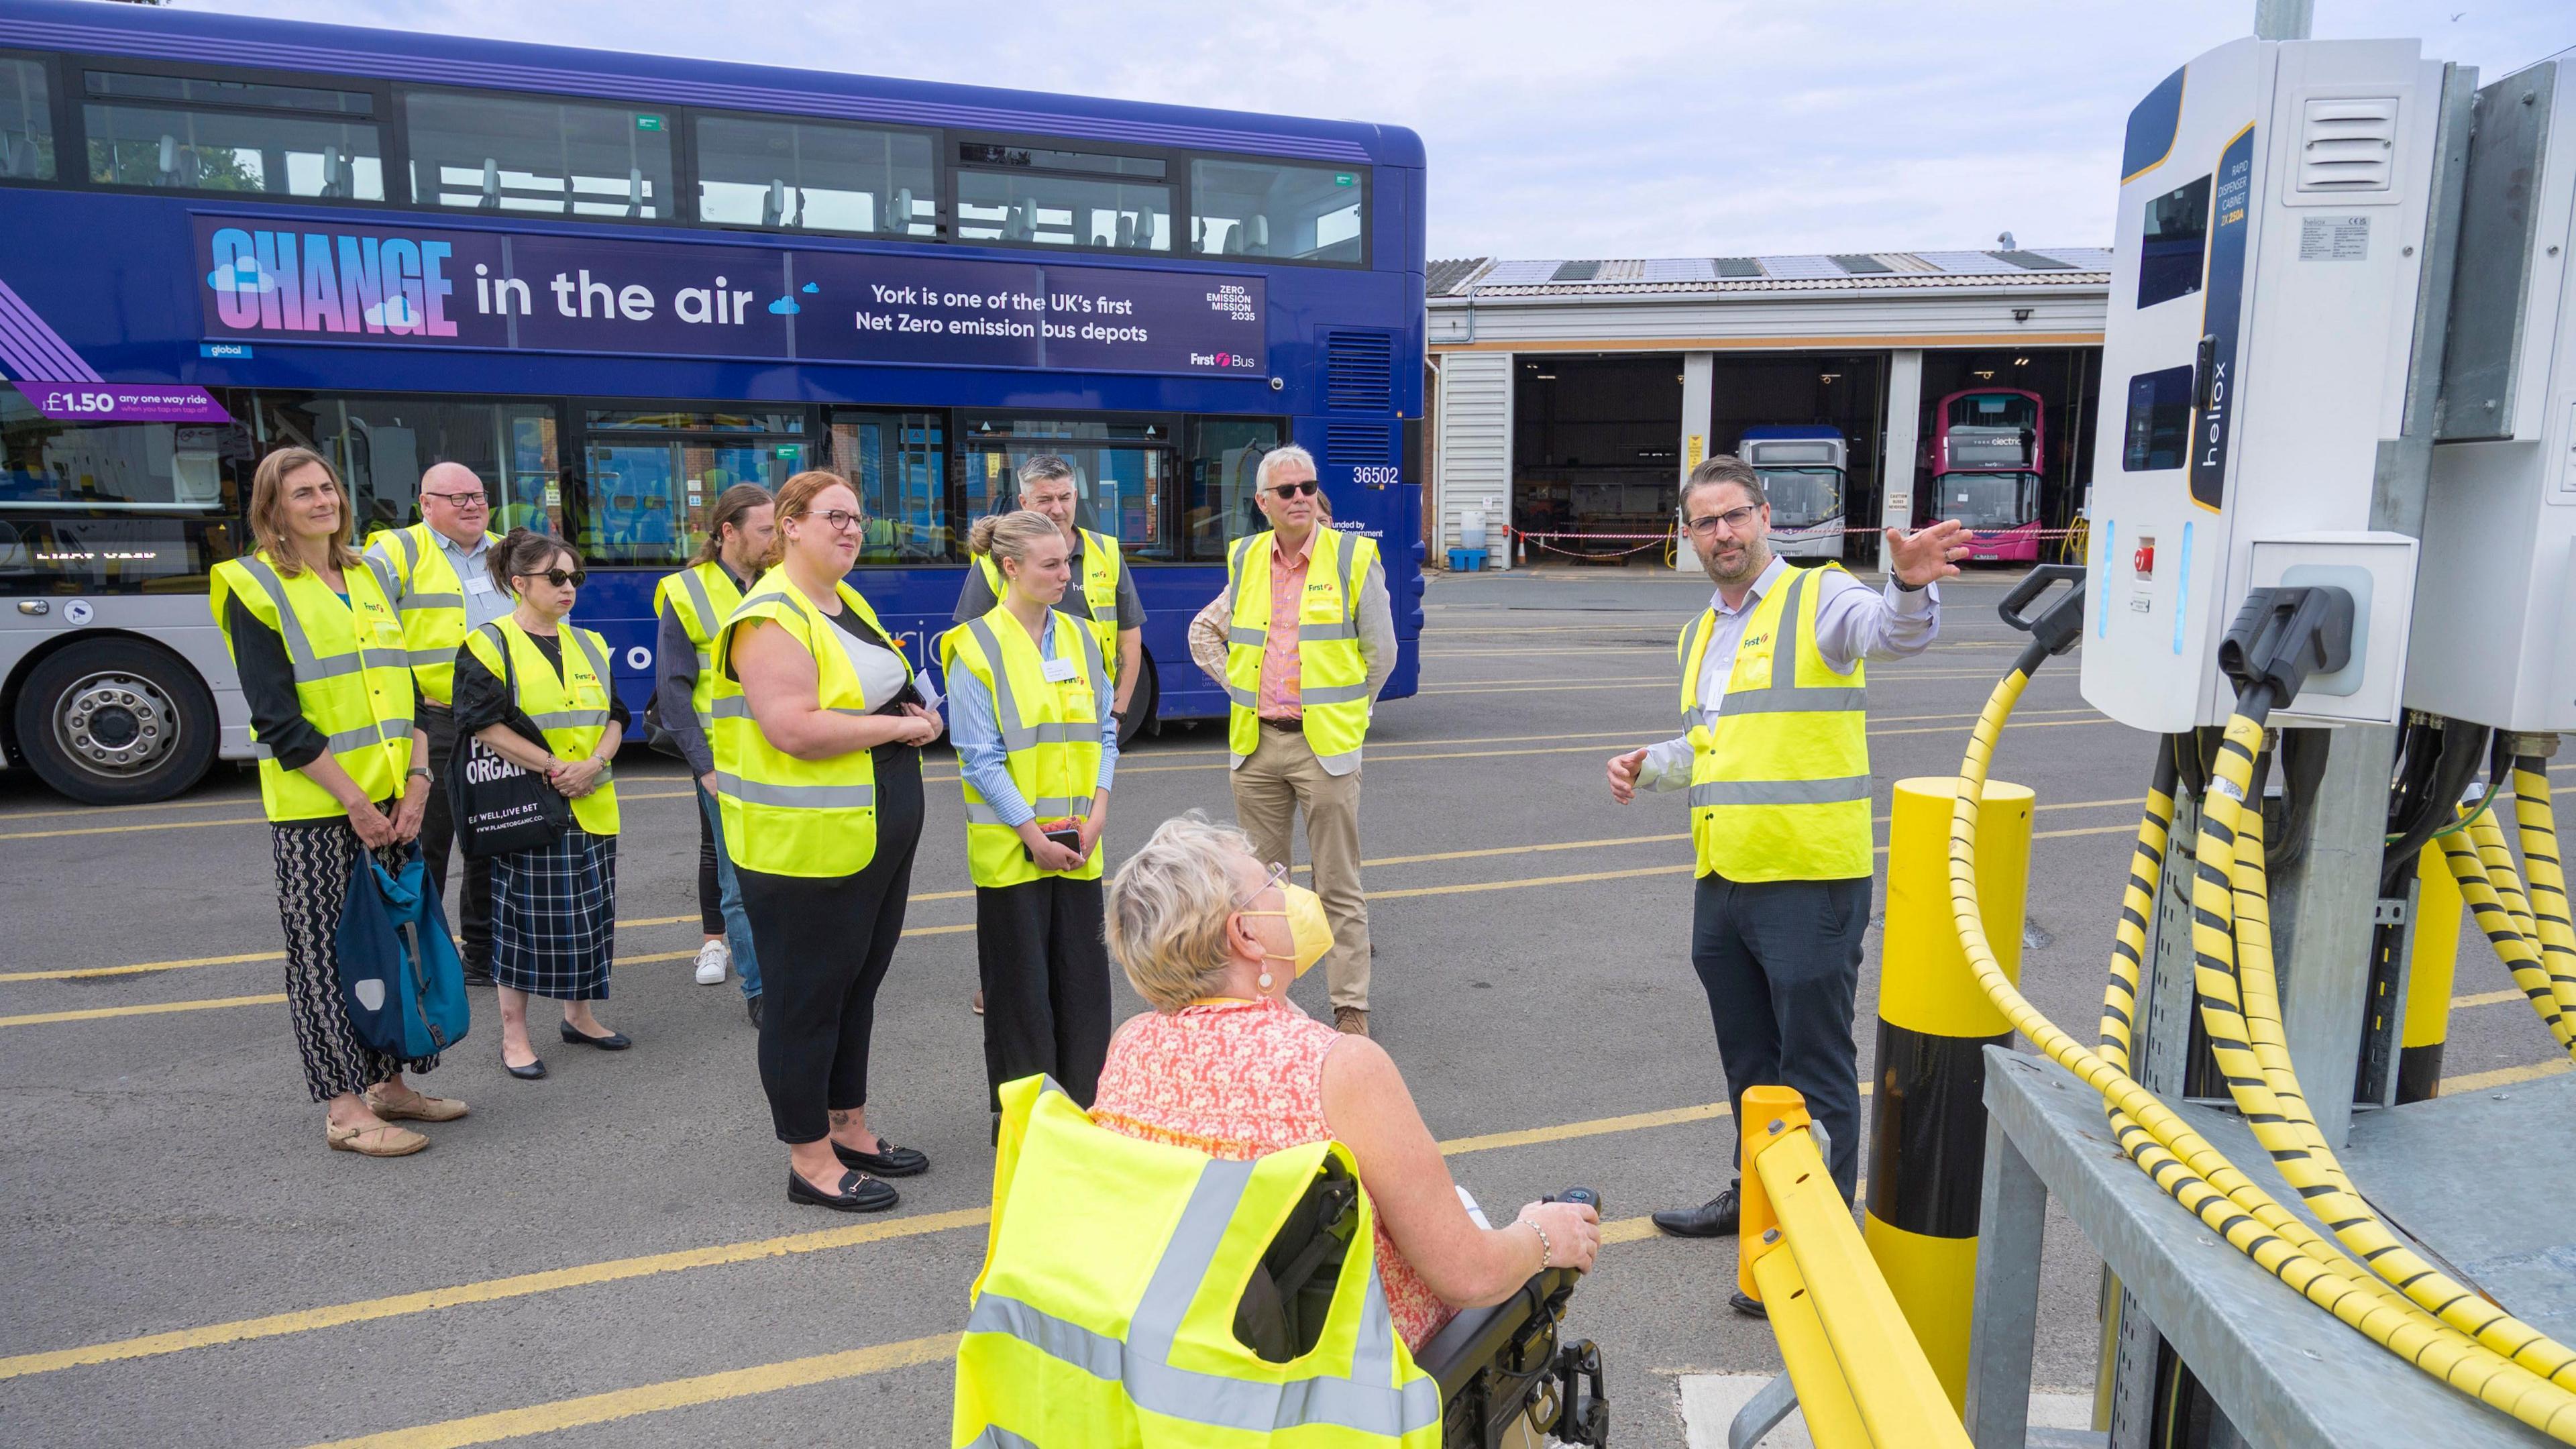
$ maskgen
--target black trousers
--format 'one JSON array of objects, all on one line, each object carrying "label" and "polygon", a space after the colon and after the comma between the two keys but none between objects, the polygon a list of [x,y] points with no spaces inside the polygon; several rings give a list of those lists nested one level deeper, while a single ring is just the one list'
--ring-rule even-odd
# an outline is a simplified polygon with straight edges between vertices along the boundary
[{"label": "black trousers", "polygon": [[1858,971],[1871,903],[1871,879],[1738,883],[1711,873],[1697,880],[1691,957],[1709,1001],[1738,1138],[1733,1163],[1741,1163],[1742,1095],[1752,1085],[1785,1085],[1798,1091],[1829,1136],[1829,1169],[1847,1201],[1855,1194],[1860,1144],[1859,1098],[1853,1025]]},{"label": "black trousers", "polygon": [[702,808],[699,813],[700,837],[697,877],[698,900],[701,913],[702,936],[719,937],[727,931],[722,909],[714,824]]},{"label": "black trousers", "polygon": [[1043,876],[1037,880],[1007,887],[976,889],[977,950],[985,1007],[983,1025],[992,1110],[999,1112],[999,1085],[1039,1072],[1051,1076],[1077,1104],[1087,1108],[1093,1101],[1112,1031],[1109,959],[1104,937],[1102,881]]},{"label": "black trousers", "polygon": [[[453,714],[448,708],[422,703],[418,714],[427,737],[430,767],[433,772],[432,791],[423,820],[420,840],[432,889],[444,896],[455,830],[446,778],[457,732]],[[460,935],[459,954],[465,967],[489,972],[492,960],[492,893],[490,860],[465,860],[457,914]]]},{"label": "black trousers", "polygon": [[830,1133],[829,1113],[865,1107],[875,1000],[903,931],[911,871],[923,822],[923,796],[917,748],[887,744],[873,751],[878,835],[873,861],[856,874],[837,877],[799,877],[765,873],[737,865],[737,878],[762,971],[764,1004],[758,1053],[760,1073],[779,1140],[792,1144],[820,1141]]}]

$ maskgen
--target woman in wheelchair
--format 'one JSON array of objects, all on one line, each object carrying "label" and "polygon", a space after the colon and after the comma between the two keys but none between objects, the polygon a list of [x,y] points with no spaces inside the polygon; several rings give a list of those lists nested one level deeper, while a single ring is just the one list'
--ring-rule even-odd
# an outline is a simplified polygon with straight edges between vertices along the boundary
[{"label": "woman in wheelchair", "polygon": [[1112,1040],[1090,1117],[1108,1131],[1238,1161],[1330,1139],[1347,1147],[1376,1213],[1375,1256],[1396,1330],[1408,1348],[1419,1348],[1459,1310],[1501,1303],[1544,1268],[1590,1269],[1600,1243],[1598,1215],[1588,1203],[1533,1202],[1504,1228],[1483,1226],[1454,1182],[1392,1059],[1376,1042],[1312,1019],[1286,999],[1290,984],[1329,950],[1332,937],[1317,897],[1288,881],[1286,867],[1256,862],[1243,833],[1193,814],[1167,821],[1120,870],[1107,891],[1107,942],[1132,983],[1155,1009],[1122,1025]]}]

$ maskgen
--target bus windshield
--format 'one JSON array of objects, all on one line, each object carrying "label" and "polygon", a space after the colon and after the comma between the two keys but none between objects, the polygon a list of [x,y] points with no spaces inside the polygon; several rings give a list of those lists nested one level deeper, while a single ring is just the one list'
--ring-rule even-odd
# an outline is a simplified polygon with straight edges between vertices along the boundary
[{"label": "bus windshield", "polygon": [[1935,517],[1956,520],[1974,530],[2012,529],[2034,521],[2038,513],[2039,477],[2033,473],[1950,473],[1935,481],[1938,500]]},{"label": "bus windshield", "polygon": [[1839,515],[1842,511],[1843,473],[1839,468],[1761,468],[1756,471],[1772,510],[1772,525],[1776,528],[1804,528],[1818,525]]}]

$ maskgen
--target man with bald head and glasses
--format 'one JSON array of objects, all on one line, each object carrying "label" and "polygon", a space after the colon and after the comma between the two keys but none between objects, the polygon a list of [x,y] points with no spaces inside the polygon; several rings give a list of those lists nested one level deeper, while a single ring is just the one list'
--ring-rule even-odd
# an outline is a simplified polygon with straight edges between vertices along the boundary
[{"label": "man with bald head and glasses", "polygon": [[1271,527],[1229,545],[1227,587],[1190,625],[1192,659],[1228,693],[1230,775],[1238,820],[1263,864],[1288,863],[1297,812],[1304,809],[1313,888],[1322,899],[1335,942],[1325,961],[1335,1027],[1346,1033],[1368,1035],[1371,955],[1365,894],[1361,886],[1358,820],[1361,751],[1374,701],[1398,660],[1392,609],[1375,538],[1332,528],[1311,453],[1292,444],[1265,453],[1256,472],[1256,503]]},{"label": "man with bald head and glasses", "polygon": [[[432,888],[444,893],[454,829],[445,778],[456,733],[452,708],[454,663],[467,633],[513,612],[515,597],[493,580],[488,565],[489,549],[500,541],[489,529],[492,501],[484,479],[463,463],[435,462],[419,479],[420,523],[374,534],[364,555],[401,617],[434,777],[420,838]],[[467,861],[458,906],[462,963],[469,983],[491,985],[491,893],[489,861]]]},{"label": "man with bald head and glasses", "polygon": [[[1956,575],[1967,542],[1957,521],[1885,533],[1887,581],[1874,591],[1834,564],[1799,571],[1769,549],[1770,508],[1755,470],[1729,455],[1696,466],[1680,492],[1685,528],[1716,591],[1679,639],[1683,736],[1608,761],[1609,792],[1624,806],[1638,790],[1687,791],[1697,860],[1692,958],[1710,1003],[1731,1102],[1752,1085],[1785,1085],[1800,1091],[1830,1138],[1831,1172],[1847,1200],[1856,1188],[1859,1130],[1854,1001],[1875,863],[1871,829],[1872,783],[1865,735],[1864,660],[1891,662],[1920,654],[1938,633],[1938,579]],[[1704,1205],[1652,1215],[1662,1231],[1695,1238],[1733,1233],[1738,1221],[1738,1189],[1732,1186]],[[1737,1309],[1758,1314],[1760,1305],[1737,1293]]]}]

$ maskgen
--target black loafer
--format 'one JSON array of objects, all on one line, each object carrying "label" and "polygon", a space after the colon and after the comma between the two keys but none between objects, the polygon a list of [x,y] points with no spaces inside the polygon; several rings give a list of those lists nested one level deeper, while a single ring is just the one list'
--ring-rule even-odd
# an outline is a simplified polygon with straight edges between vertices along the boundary
[{"label": "black loafer", "polygon": [[838,1193],[827,1193],[813,1186],[791,1167],[788,1183],[788,1197],[793,1202],[809,1204],[846,1212],[874,1212],[887,1210],[897,1205],[900,1196],[895,1189],[862,1173],[848,1171],[841,1180]]},{"label": "black loafer", "polygon": [[623,1033],[613,1032],[607,1035],[595,1037],[585,1034],[568,1023],[562,1023],[559,1028],[562,1040],[568,1044],[588,1045],[605,1051],[621,1051],[630,1048],[633,1041]]},{"label": "black loafer", "polygon": [[835,1154],[845,1166],[882,1177],[905,1177],[919,1175],[927,1171],[929,1164],[927,1156],[917,1150],[899,1146],[879,1136],[880,1148],[876,1153],[863,1152],[837,1143],[833,1144]]},{"label": "black loafer", "polygon": [[1739,1193],[1737,1187],[1731,1186],[1700,1207],[1656,1212],[1650,1216],[1654,1226],[1668,1235],[1699,1238],[1726,1236],[1736,1233],[1739,1217]]},{"label": "black loafer", "polygon": [[507,1063],[505,1058],[503,1064],[506,1071],[515,1078],[532,1081],[545,1079],[548,1075],[548,1070],[541,1059],[535,1060],[525,1066],[514,1066]]},{"label": "black loafer", "polygon": [[488,969],[469,965],[463,968],[462,979],[467,986],[491,987],[497,984],[495,978]]},{"label": "black loafer", "polygon": [[1731,1309],[1740,1315],[1756,1319],[1767,1320],[1767,1309],[1763,1303],[1740,1291],[1731,1292],[1728,1302]]},{"label": "black loafer", "polygon": [[756,1030],[762,1026],[763,1008],[763,996],[755,995],[746,999],[747,1017]]}]

